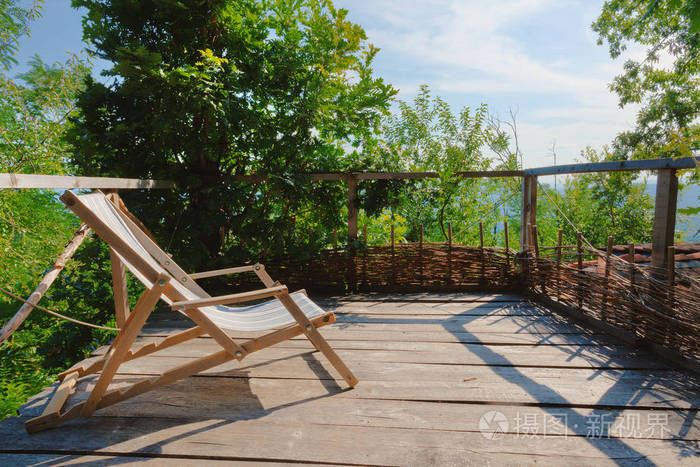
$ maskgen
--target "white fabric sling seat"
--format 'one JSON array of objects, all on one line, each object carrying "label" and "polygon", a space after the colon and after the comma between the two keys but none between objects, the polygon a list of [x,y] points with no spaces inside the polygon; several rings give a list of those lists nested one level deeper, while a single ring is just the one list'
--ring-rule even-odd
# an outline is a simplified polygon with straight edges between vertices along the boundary
[{"label": "white fabric sling seat", "polygon": [[[201,307],[198,309],[220,328],[239,331],[257,331],[273,329],[292,324],[296,322],[292,316],[278,299],[272,299],[264,303],[242,307],[237,307],[221,305]],[[166,272],[166,270],[142,244],[113,203],[107,199],[103,193],[97,192],[79,196],[80,200],[88,207],[123,240],[158,272]],[[288,294],[309,319],[323,315],[324,311],[304,294],[300,292]],[[185,285],[182,281],[178,280],[171,283],[188,301],[212,297],[200,290],[193,290]],[[134,275],[147,287],[153,286],[148,279],[127,261],[122,256],[118,257]],[[166,296],[161,296],[163,300],[172,305],[173,301]]]}]

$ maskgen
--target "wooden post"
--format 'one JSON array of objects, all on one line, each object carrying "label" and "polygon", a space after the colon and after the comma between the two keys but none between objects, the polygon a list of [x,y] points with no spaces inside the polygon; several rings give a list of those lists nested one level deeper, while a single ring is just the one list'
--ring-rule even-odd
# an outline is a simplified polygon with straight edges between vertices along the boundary
[{"label": "wooden post", "polygon": [[365,223],[363,226],[363,241],[366,247],[368,245],[367,240],[367,226]]},{"label": "wooden post", "polygon": [[312,241],[313,231],[311,226],[309,226],[308,229],[308,235],[309,243],[313,242]]},{"label": "wooden post", "polygon": [[334,227],[333,236],[333,248],[336,249],[337,249],[338,245],[338,234],[337,227]]},{"label": "wooden post", "polygon": [[654,224],[652,238],[652,251],[651,266],[655,269],[651,272],[658,278],[663,279],[666,274],[663,270],[667,263],[668,247],[674,245],[674,239],[676,215],[676,209],[678,189],[678,180],[675,169],[662,169],[658,171],[655,208]]},{"label": "wooden post", "polygon": [[395,227],[393,223],[391,225],[391,243],[392,255],[394,250],[395,244]]},{"label": "wooden post", "polygon": [[536,224],[537,194],[537,176],[525,175],[523,179],[521,207],[522,207],[521,216],[520,251],[524,252],[533,246],[529,231],[528,224],[532,225]]},{"label": "wooden post", "polygon": [[577,289],[578,301],[578,307],[582,308],[583,297],[582,292],[583,294],[582,284],[581,284],[583,273],[582,239],[582,235],[579,231],[577,234],[577,249],[578,271],[578,275],[577,279],[578,285]]},{"label": "wooden post", "polygon": [[609,305],[609,300],[610,296],[609,289],[609,280],[611,264],[610,265],[611,260],[613,245],[613,237],[609,235],[607,244],[605,264],[605,292],[603,296],[603,305],[601,315],[601,319],[607,320],[607,309]]},{"label": "wooden post", "polygon": [[6,340],[22,323],[28,316],[34,307],[39,301],[58,276],[64,267],[66,263],[76,251],[83,241],[90,234],[90,229],[86,224],[82,224],[57,258],[53,265],[44,276],[31,295],[27,298],[27,302],[22,305],[17,312],[3,327],[0,331],[0,344]]},{"label": "wooden post", "polygon": [[450,248],[451,250],[452,244],[452,222],[448,222],[448,248]]},{"label": "wooden post", "polygon": [[348,243],[352,243],[357,239],[358,227],[358,211],[356,205],[355,205],[357,197],[357,179],[355,176],[351,176],[347,179],[348,183],[348,199],[347,203],[348,211]]},{"label": "wooden post", "polygon": [[561,289],[560,285],[561,281],[561,268],[562,250],[562,246],[563,230],[559,228],[558,233],[558,237],[556,253],[556,271],[557,293],[557,301],[560,301],[560,295]]}]

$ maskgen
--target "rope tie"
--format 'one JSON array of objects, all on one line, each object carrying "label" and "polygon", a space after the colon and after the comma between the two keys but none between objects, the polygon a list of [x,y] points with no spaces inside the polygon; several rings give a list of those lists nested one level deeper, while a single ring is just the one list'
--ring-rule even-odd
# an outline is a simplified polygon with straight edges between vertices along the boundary
[{"label": "rope tie", "polygon": [[15,299],[24,303],[47,313],[58,318],[62,319],[81,325],[93,328],[112,331],[120,331],[120,329],[111,327],[97,325],[85,322],[68,317],[43,307],[37,304],[33,304],[24,299],[1,287],[0,288],[0,292],[1,292]]}]

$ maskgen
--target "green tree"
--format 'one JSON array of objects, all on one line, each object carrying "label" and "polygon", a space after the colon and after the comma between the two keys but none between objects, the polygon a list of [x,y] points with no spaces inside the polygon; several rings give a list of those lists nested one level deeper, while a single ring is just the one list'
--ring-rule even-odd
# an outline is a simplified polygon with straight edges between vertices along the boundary
[{"label": "green tree", "polygon": [[591,27],[598,35],[599,44],[608,43],[611,58],[617,58],[626,50],[629,44],[637,44],[646,48],[645,57],[641,60],[630,59],[625,62],[623,72],[615,78],[609,88],[619,96],[619,103],[622,108],[631,103],[641,104],[635,128],[618,135],[612,146],[614,157],[618,159],[689,156],[700,148],[700,128],[697,121],[700,110],[700,62],[698,58],[700,35],[700,2],[696,0],[607,0],[604,5],[601,14]]},{"label": "green tree", "polygon": [[[228,263],[286,251],[309,251],[294,230],[318,224],[326,231],[338,224],[345,196],[334,184],[314,184],[291,174],[305,171],[358,169],[371,164],[362,148],[363,141],[371,140],[396,91],[373,75],[371,64],[378,50],[366,42],[364,30],[346,19],[347,10],[337,9],[327,0],[284,1],[215,0],[166,2],[151,0],[74,0],[73,6],[88,8],[84,21],[84,37],[93,43],[96,55],[115,64],[105,75],[116,78],[108,85],[90,80],[78,103],[82,113],[72,138],[75,149],[73,162],[83,174],[113,175],[177,180],[177,193],[154,192],[125,197],[127,204],[154,229],[154,233],[175,250],[182,244],[190,268],[224,259]],[[236,182],[235,175],[256,174],[269,177],[268,181],[253,184]]]},{"label": "green tree", "polygon": [[[457,114],[453,113],[449,105],[442,98],[432,96],[428,87],[423,85],[411,104],[400,101],[398,111],[387,119],[382,135],[383,143],[378,148],[378,157],[382,157],[393,170],[434,171],[440,175],[440,179],[398,183],[394,182],[386,183],[374,182],[374,191],[368,183],[365,207],[369,214],[381,213],[382,201],[408,220],[411,226],[407,236],[413,240],[417,240],[419,224],[423,224],[427,236],[437,240],[447,240],[447,221],[453,221],[453,237],[454,241],[478,238],[478,231],[468,225],[470,221],[477,221],[482,216],[494,219],[493,208],[499,198],[500,190],[490,191],[493,185],[476,179],[463,179],[457,172],[471,170],[486,170],[492,167],[493,161],[485,155],[484,151],[495,137],[489,125],[486,106],[482,105],[474,110],[466,107]],[[388,199],[376,196],[376,192],[386,188]],[[501,141],[493,144],[507,144],[507,138],[501,134]]]},{"label": "green tree", "polygon": [[43,4],[43,0],[35,0],[29,8],[24,8],[18,0],[0,0],[0,65],[2,69],[7,70],[13,65],[18,64],[15,57],[19,44],[19,38],[29,34],[29,23],[40,15]]}]

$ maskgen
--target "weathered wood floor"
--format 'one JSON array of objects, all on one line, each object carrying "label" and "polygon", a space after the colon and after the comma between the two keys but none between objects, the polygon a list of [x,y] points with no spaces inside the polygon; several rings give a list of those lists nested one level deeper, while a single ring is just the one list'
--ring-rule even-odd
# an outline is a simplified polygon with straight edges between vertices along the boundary
[{"label": "weathered wood floor", "polygon": [[[48,388],[21,409],[20,416],[0,422],[0,465],[122,465],[136,462],[157,465],[198,465],[280,463],[379,465],[700,465],[700,379],[648,354],[616,343],[612,337],[597,334],[516,295],[444,295],[347,297],[339,301],[318,300],[325,308],[336,310],[338,322],[321,330],[361,381],[355,390],[346,390],[327,361],[302,337],[252,355],[241,363],[234,362],[97,412],[92,418],[75,420],[55,429],[27,436],[22,423],[40,412],[54,388]],[[117,379],[127,383],[218,349],[208,337],[124,364]],[[157,340],[185,324],[177,314],[156,314],[140,338],[141,343]]]}]

